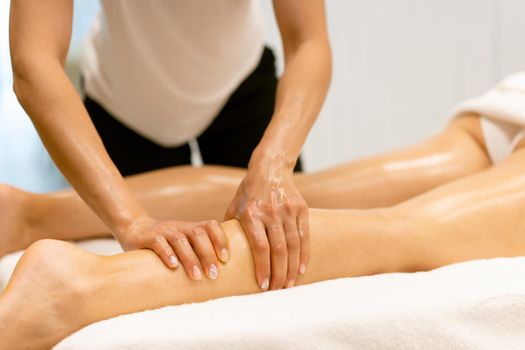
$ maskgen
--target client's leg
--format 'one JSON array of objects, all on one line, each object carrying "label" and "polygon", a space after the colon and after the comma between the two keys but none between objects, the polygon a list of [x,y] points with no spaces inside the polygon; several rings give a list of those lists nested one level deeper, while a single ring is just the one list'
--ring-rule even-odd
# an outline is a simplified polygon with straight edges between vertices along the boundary
[{"label": "client's leg", "polygon": [[[342,277],[372,274],[381,272],[427,270],[450,263],[479,258],[525,255],[525,220],[522,214],[525,203],[525,148],[501,164],[484,172],[446,185],[392,208],[364,210],[310,210],[311,236],[311,259],[306,274],[298,277],[297,285]],[[148,250],[135,251],[111,257],[101,257],[85,252],[66,243],[55,241],[43,241],[31,247],[21,260],[5,292],[0,298],[0,324],[8,325],[0,330],[0,347],[17,348],[48,347],[84,325],[116,315],[158,307],[205,300],[230,295],[253,293],[259,291],[254,277],[250,250],[240,226],[235,220],[222,224],[230,239],[232,255],[229,264],[222,266],[219,280],[208,280],[197,283],[187,278],[185,274],[170,271]]]},{"label": "client's leg", "polygon": [[[184,273],[166,268],[153,252],[146,250],[133,251],[110,257],[103,257],[88,253],[66,242],[45,240],[36,243],[28,249],[19,263],[12,278],[0,299],[0,349],[40,349],[49,348],[69,334],[90,323],[110,317],[136,311],[232,295],[254,293],[259,291],[254,275],[250,248],[241,227],[236,220],[223,223],[223,228],[229,236],[232,254],[229,263],[221,266],[220,278],[214,281],[192,282]],[[299,282],[306,283],[345,276],[371,274],[388,269],[397,269],[391,244],[384,242],[382,218],[380,212],[356,212],[350,215],[342,211],[329,211],[311,210],[310,217],[312,244],[310,266]],[[348,232],[348,219],[351,215],[353,226],[367,227],[367,231]]]},{"label": "client's leg", "polygon": [[[468,116],[454,121],[441,133],[421,143],[396,152],[360,160],[322,172],[296,176],[296,182],[310,207],[337,208],[366,208],[392,205],[447,182],[479,171],[489,166],[489,162],[484,151],[478,117]],[[201,168],[177,167],[128,178],[127,182],[141,202],[152,215],[162,219],[201,220],[213,218],[218,220],[222,219],[225,210],[244,174],[244,170],[222,167],[205,167]],[[107,229],[74,192],[68,191],[47,195],[32,195],[7,187],[0,187],[0,256],[11,251],[24,248],[39,239],[48,238],[70,240],[108,235]]]}]

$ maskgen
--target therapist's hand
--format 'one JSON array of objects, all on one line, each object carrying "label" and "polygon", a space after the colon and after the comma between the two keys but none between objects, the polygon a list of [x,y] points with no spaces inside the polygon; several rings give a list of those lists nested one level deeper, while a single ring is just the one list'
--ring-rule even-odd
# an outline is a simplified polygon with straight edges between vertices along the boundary
[{"label": "therapist's hand", "polygon": [[155,252],[169,268],[177,268],[181,262],[188,276],[194,280],[202,280],[204,272],[209,279],[216,279],[218,274],[218,259],[226,263],[230,255],[228,238],[216,220],[198,222],[170,221],[160,221],[150,218],[140,220],[136,220],[129,229],[116,237],[124,250],[149,249]]},{"label": "therapist's hand", "polygon": [[263,290],[294,286],[298,273],[304,273],[307,265],[309,249],[308,214],[307,204],[293,183],[292,174],[293,170],[269,163],[258,163],[255,167],[250,164],[247,174],[241,183],[236,194],[225,215],[226,219],[236,218],[240,221],[246,233],[252,252],[255,265],[256,278],[259,285]]}]

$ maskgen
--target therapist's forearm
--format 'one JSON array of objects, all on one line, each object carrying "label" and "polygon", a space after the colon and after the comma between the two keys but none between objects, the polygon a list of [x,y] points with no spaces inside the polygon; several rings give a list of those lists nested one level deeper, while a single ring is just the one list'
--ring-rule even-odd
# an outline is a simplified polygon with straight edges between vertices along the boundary
[{"label": "therapist's forearm", "polygon": [[297,49],[287,53],[285,70],[279,82],[276,99],[276,106],[272,120],[252,158],[252,163],[265,160],[279,163],[286,168],[293,169],[306,138],[323,104],[329,85],[331,77],[331,56],[328,42],[324,40],[308,40],[301,44]]},{"label": "therapist's forearm", "polygon": [[147,215],[127,188],[121,176],[109,157],[79,97],[59,61],[51,58],[42,58],[37,62],[14,62],[14,86],[16,94],[27,113],[31,118],[47,149],[59,168],[67,179],[87,204],[91,207],[114,234],[126,231],[133,221]]}]

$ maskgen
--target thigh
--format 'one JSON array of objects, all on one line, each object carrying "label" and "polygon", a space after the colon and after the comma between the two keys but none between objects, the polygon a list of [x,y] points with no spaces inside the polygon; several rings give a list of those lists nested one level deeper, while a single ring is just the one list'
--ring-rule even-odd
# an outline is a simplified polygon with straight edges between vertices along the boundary
[{"label": "thigh", "polygon": [[127,176],[177,165],[184,165],[191,164],[191,153],[188,144],[174,148],[165,148],[149,140],[127,127],[116,119],[99,104],[87,96],[84,102],[87,110],[100,136],[109,155],[123,176]]},{"label": "thigh", "polygon": [[[243,81],[230,98],[211,125],[198,139],[199,146],[204,164],[229,166],[247,168],[252,153],[260,141],[273,115],[277,85],[277,80],[275,68],[275,59],[271,50],[265,49],[260,62],[256,69]],[[300,170],[301,165],[299,160],[296,170]]]},{"label": "thigh", "polygon": [[454,120],[441,132],[414,145],[395,151],[354,161],[319,173],[302,175],[296,178],[296,183],[310,207],[331,208],[374,208],[391,206],[430,190],[441,185],[481,171],[491,166],[486,150],[480,126],[480,117],[469,115]]},{"label": "thigh", "polygon": [[389,215],[402,219],[399,233],[399,237],[409,234],[405,242],[407,250],[414,258],[411,264],[413,270],[425,270],[451,263],[474,259],[501,257],[521,256],[525,254],[525,223],[523,212],[525,205],[525,150],[522,148],[500,162],[486,169],[450,182],[389,209]]}]

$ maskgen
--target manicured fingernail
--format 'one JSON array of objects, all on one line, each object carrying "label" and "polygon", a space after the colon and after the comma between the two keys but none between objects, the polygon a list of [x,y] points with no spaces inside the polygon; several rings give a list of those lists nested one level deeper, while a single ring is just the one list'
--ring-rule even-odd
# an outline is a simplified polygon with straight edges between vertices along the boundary
[{"label": "manicured fingernail", "polygon": [[299,270],[300,274],[304,274],[306,270],[306,267],[304,263],[302,263],[301,265],[300,263],[300,267]]},{"label": "manicured fingernail", "polygon": [[196,280],[201,280],[202,278],[202,274],[200,268],[198,266],[194,266],[193,269],[193,275]]},{"label": "manicured fingernail", "polygon": [[264,290],[268,290],[269,286],[269,279],[265,278],[267,279],[264,279],[261,285],[261,288]]},{"label": "manicured fingernail", "polygon": [[216,265],[213,264],[210,266],[209,273],[210,278],[215,280],[217,277],[218,272],[217,269]]},{"label": "manicured fingernail", "polygon": [[229,259],[229,255],[226,249],[222,249],[221,254],[221,259],[223,262],[227,262]]},{"label": "manicured fingernail", "polygon": [[173,267],[178,267],[179,265],[178,259],[174,256],[170,256],[169,260]]},{"label": "manicured fingernail", "polygon": [[292,279],[288,282],[288,283],[286,287],[286,288],[290,288],[294,286],[295,281]]}]

